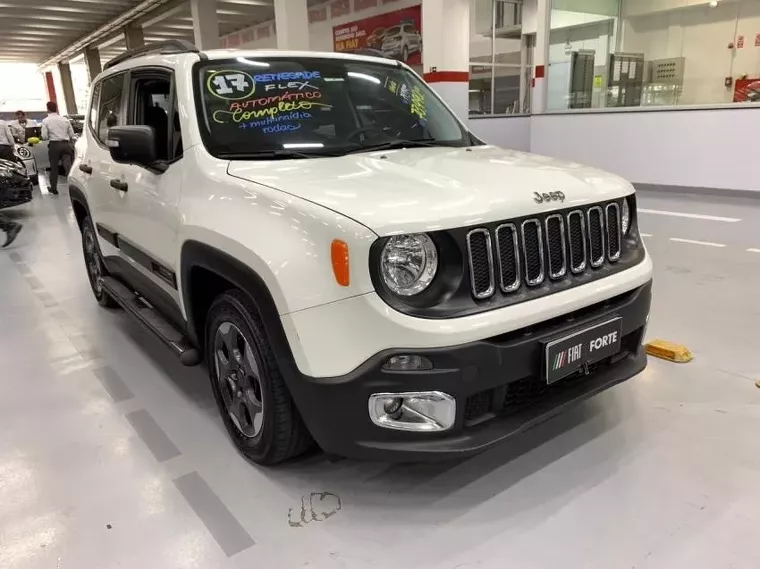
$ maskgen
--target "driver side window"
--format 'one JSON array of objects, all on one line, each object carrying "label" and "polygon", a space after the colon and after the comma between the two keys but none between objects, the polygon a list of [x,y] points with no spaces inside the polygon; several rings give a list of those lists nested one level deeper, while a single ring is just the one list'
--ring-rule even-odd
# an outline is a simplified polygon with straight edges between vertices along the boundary
[{"label": "driver side window", "polygon": [[172,87],[172,74],[162,70],[146,70],[132,73],[132,98],[130,103],[129,124],[150,126],[155,134],[157,160],[171,162],[178,159],[182,156],[182,146],[179,116],[177,109],[176,100]]}]

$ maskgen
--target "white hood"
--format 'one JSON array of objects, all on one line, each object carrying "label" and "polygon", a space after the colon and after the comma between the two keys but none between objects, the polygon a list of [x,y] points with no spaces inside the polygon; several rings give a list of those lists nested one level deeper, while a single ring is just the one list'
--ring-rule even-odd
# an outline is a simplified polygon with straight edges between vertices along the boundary
[{"label": "white hood", "polygon": [[[269,161],[232,161],[227,169],[230,175],[271,187],[321,205],[356,220],[382,236],[397,233],[432,231],[501,220],[612,199],[632,193],[632,185],[617,176],[577,164],[540,156],[488,146],[466,148],[420,148],[347,155],[342,157]],[[546,193],[556,191],[564,192],[564,201],[536,203],[533,192]]]}]

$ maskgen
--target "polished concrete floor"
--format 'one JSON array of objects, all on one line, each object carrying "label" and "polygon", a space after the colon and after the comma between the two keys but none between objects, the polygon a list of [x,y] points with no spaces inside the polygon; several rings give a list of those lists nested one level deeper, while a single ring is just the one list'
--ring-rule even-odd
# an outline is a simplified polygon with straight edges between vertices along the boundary
[{"label": "polished concrete floor", "polygon": [[697,357],[685,366],[653,360],[644,374],[496,449],[465,462],[428,465],[393,465],[329,459],[318,453],[273,469],[258,468],[244,461],[226,439],[202,368],[185,368],[123,312],[100,309],[92,299],[81,258],[79,238],[66,196],[43,195],[12,214],[27,225],[15,245],[0,253],[0,568],[100,569],[121,568],[344,568],[547,569],[760,568],[760,389],[754,386],[760,375],[760,202],[641,194],[641,225],[656,265],[655,296],[649,335],[687,344]]}]

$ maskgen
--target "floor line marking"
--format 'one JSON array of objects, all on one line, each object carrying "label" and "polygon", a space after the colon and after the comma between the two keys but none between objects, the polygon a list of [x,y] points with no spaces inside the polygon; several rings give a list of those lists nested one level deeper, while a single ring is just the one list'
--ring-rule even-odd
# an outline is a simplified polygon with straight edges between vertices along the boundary
[{"label": "floor line marking", "polygon": [[760,253],[760,249],[756,248],[749,248],[748,247],[747,252],[757,253]]},{"label": "floor line marking", "polygon": [[230,557],[255,545],[254,540],[197,471],[187,474],[174,479],[174,484],[226,555]]},{"label": "floor line marking", "polygon": [[724,244],[694,240],[689,239],[677,238],[670,238],[670,241],[700,245],[721,248],[723,248],[727,246]]},{"label": "floor line marking", "polygon": [[125,415],[127,419],[137,434],[141,438],[158,462],[165,462],[182,454],[161,427],[157,423],[153,417],[144,408]]},{"label": "floor line marking", "polygon": [[637,209],[639,213],[687,218],[734,223],[741,221],[741,219],[737,218],[724,217],[707,215],[690,213],[647,209]]},{"label": "floor line marking", "polygon": [[652,234],[644,233],[640,233],[640,236],[644,238],[651,238],[652,236]]}]

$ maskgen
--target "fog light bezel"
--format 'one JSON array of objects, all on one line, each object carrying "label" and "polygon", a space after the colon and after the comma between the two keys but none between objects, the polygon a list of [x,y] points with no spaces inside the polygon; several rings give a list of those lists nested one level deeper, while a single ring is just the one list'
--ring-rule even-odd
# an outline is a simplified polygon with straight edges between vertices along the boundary
[{"label": "fog light bezel", "polygon": [[[374,425],[383,428],[410,432],[431,433],[439,433],[452,429],[456,422],[456,399],[447,393],[439,391],[416,391],[418,392],[376,393],[369,396],[368,403],[368,409],[370,418]],[[423,400],[448,407],[447,411],[436,417],[430,417],[407,405],[407,400]],[[385,412],[383,403],[389,399],[402,399],[401,414],[394,417]],[[419,422],[411,422],[407,419],[414,417]],[[404,420],[404,411],[406,411],[406,420]]]},{"label": "fog light bezel", "polygon": [[[383,365],[382,370],[388,372],[396,372],[401,373],[427,371],[433,369],[433,365],[430,359],[423,355],[408,353],[410,354],[397,354],[388,358]],[[419,365],[411,365],[413,361]]]}]

